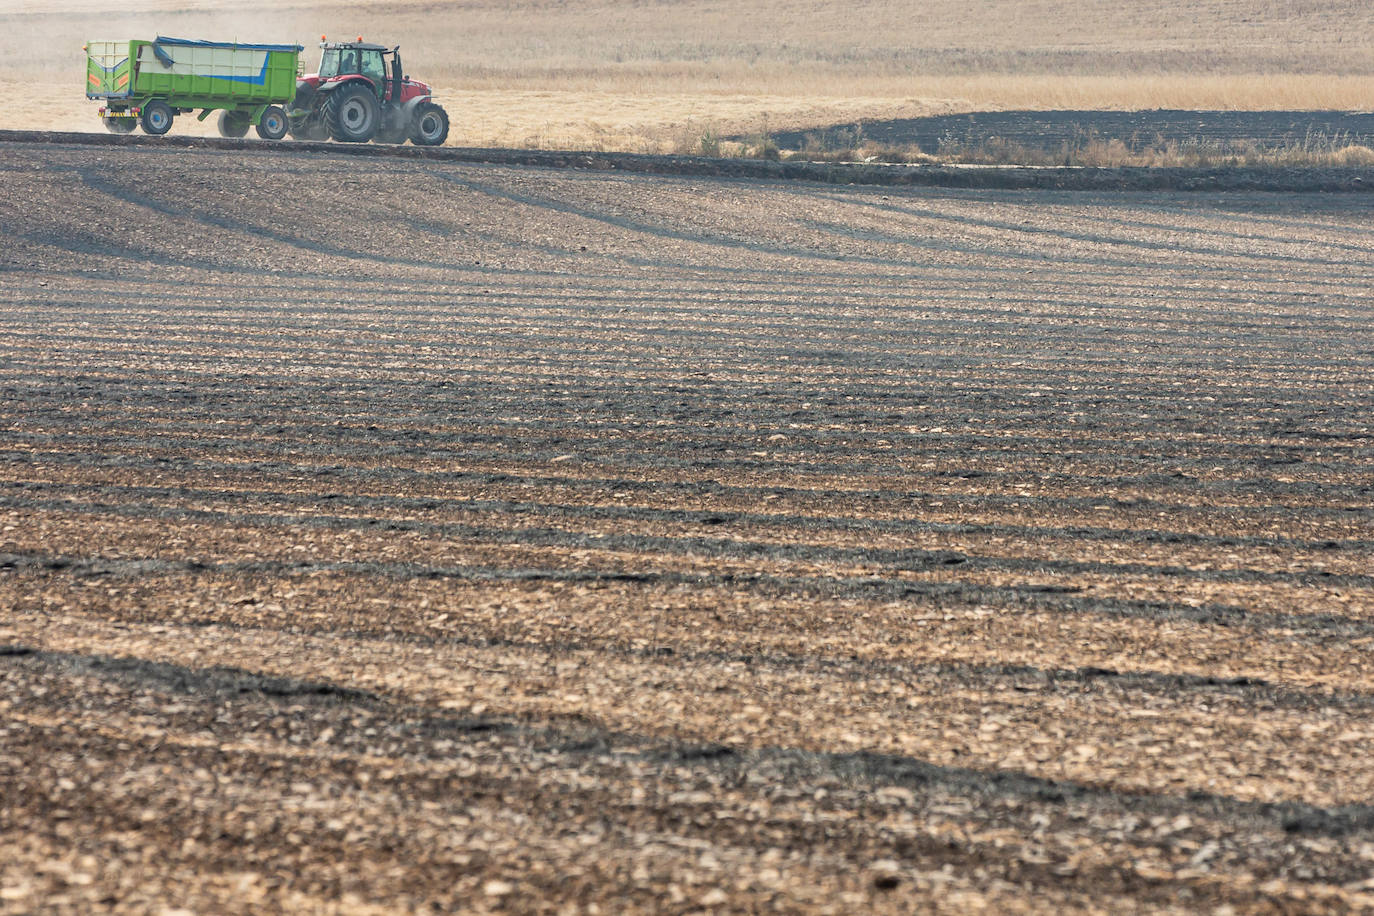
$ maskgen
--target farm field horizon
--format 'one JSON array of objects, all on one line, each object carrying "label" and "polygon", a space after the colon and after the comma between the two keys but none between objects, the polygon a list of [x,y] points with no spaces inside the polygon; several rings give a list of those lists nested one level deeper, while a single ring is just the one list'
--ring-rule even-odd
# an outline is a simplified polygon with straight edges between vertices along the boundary
[{"label": "farm field horizon", "polygon": [[240,150],[0,145],[0,607],[0,911],[68,910],[614,912],[1362,912],[1374,907],[1374,666],[1374,483],[1371,212],[1365,194],[1075,192],[884,188],[516,168],[275,148]]},{"label": "farm field horizon", "polygon": [[[0,72],[14,84],[37,83],[45,90],[24,95],[0,113],[0,128],[97,130],[96,105],[83,97],[81,45],[90,38],[171,36],[301,42],[308,70],[319,60],[315,43],[323,33],[401,44],[411,74],[431,82],[453,117],[452,145],[684,152],[699,148],[702,138],[755,134],[976,110],[1038,109],[1369,110],[1374,104],[1374,17],[1368,4],[1339,0],[1304,5],[1152,2],[1106,12],[1096,3],[933,2],[914,17],[906,4],[722,4],[701,0],[684,3],[436,3],[402,0],[366,8],[319,2],[290,6],[139,0],[132,5],[0,3],[0,21],[31,54],[0,63]],[[177,132],[211,134],[215,126],[183,118]]]}]

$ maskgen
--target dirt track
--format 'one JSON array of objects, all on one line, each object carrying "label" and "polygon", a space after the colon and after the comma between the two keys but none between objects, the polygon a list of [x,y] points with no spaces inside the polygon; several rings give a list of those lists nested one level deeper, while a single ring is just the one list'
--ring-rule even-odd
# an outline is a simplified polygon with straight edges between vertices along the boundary
[{"label": "dirt track", "polygon": [[0,608],[0,907],[195,911],[455,909],[748,910],[1321,912],[1374,908],[1374,575],[1374,348],[1370,344],[1371,214],[1361,195],[1132,194],[886,189],[569,172],[298,153],[0,146]]}]

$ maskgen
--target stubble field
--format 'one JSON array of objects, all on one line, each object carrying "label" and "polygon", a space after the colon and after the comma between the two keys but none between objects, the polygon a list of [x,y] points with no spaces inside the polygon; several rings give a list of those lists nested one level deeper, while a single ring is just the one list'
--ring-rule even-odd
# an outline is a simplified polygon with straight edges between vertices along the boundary
[{"label": "stubble field", "polygon": [[1370,211],[1363,195],[1070,193],[866,188],[548,171],[306,153],[4,146],[0,157],[0,704],[0,908],[150,911],[637,910],[1325,912],[1374,908],[1374,668],[1374,554]]},{"label": "stubble field", "polygon": [[[141,0],[115,5],[94,0],[0,0],[0,26],[23,53],[0,59],[0,78],[21,89],[0,109],[0,128],[86,130],[98,128],[97,103],[84,99],[85,41],[169,35],[208,39],[302,43],[306,70],[315,69],[320,35],[400,44],[409,73],[432,84],[452,116],[451,145],[669,152],[699,149],[701,138],[818,128],[971,111],[1030,109],[1368,110],[1374,103],[1374,7],[1363,0],[1313,0],[1303,3],[1143,0],[1126,7],[1089,0],[929,0],[918,5],[890,0],[838,4],[827,0],[679,0],[560,2],[549,0],[394,0],[365,4],[312,0],[283,4],[261,0]],[[176,133],[214,134],[214,123],[179,118]]]}]

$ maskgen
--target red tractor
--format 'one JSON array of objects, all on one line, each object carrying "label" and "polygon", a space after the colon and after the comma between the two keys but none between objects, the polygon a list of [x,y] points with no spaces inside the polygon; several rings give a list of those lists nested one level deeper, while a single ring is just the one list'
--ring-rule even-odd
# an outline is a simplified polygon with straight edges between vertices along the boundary
[{"label": "red tractor", "polygon": [[298,79],[295,101],[289,114],[289,129],[293,138],[358,143],[371,142],[402,144],[408,139],[416,145],[433,146],[444,143],[450,126],[445,110],[433,102],[429,85],[404,76],[399,49],[359,41],[353,42],[321,42],[323,53],[318,72]]}]

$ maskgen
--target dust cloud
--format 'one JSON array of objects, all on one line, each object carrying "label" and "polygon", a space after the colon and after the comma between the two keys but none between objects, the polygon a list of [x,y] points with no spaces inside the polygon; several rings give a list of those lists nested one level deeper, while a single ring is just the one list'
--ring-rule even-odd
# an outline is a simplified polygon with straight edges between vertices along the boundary
[{"label": "dust cloud", "polygon": [[[97,102],[84,97],[85,42],[96,39],[150,38],[161,35],[199,39],[275,43],[298,42],[306,47],[306,67],[313,67],[316,60],[315,46],[321,33],[360,34],[378,14],[364,14],[332,4],[283,10],[273,4],[249,5],[226,2],[187,3],[182,0],[148,0],[119,8],[87,0],[70,3],[0,2],[0,25],[14,46],[30,50],[26,57],[8,56],[0,64],[0,76],[10,85],[42,85],[49,90],[22,98],[0,110],[0,128],[72,131],[98,130]],[[178,118],[174,131],[179,134],[215,135],[214,117],[200,123],[192,116]]]}]

